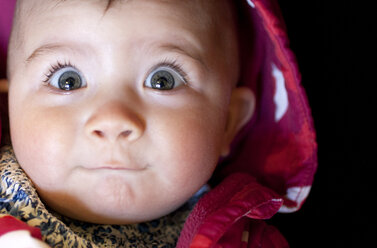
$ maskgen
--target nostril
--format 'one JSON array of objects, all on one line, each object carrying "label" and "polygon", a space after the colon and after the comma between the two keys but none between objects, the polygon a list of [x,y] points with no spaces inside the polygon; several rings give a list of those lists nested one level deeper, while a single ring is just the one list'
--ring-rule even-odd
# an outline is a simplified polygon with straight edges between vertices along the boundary
[{"label": "nostril", "polygon": [[94,130],[91,132],[94,137],[102,139],[103,138],[121,138],[125,138],[129,139],[132,133],[133,133],[132,130],[128,130],[124,131],[121,132],[116,135],[111,134],[111,132],[107,133],[109,132],[98,130]]},{"label": "nostril", "polygon": [[127,137],[131,135],[132,131],[131,130],[127,130],[122,132],[121,132],[119,136],[122,137],[126,138]]},{"label": "nostril", "polygon": [[102,138],[106,135],[103,134],[105,133],[99,130],[94,130],[93,132],[94,136],[96,136],[100,138]]}]

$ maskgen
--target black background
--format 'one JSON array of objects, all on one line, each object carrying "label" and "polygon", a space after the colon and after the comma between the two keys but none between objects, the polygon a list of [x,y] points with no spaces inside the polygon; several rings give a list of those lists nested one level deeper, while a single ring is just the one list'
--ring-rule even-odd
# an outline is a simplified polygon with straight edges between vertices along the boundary
[{"label": "black background", "polygon": [[292,247],[377,247],[377,214],[376,173],[374,169],[377,165],[376,157],[377,153],[376,117],[376,74],[377,70],[376,51],[377,10],[371,6],[374,1],[351,1],[318,0],[314,1],[298,0],[278,0],[287,26],[292,48],[296,55],[302,75],[302,82],[307,92],[317,132],[319,166],[310,195],[300,211],[292,214],[281,214],[273,218],[270,223],[276,225],[286,238]]}]

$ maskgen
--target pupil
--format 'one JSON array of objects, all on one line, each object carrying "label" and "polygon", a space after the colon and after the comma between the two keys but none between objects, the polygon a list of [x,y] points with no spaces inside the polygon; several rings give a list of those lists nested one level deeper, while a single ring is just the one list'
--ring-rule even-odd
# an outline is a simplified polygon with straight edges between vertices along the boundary
[{"label": "pupil", "polygon": [[68,91],[77,89],[81,87],[81,79],[79,75],[77,73],[73,72],[66,72],[60,77],[59,82],[59,87],[60,89]]},{"label": "pupil", "polygon": [[75,82],[75,79],[71,77],[70,77],[66,79],[65,86],[66,89],[69,89],[73,87]]},{"label": "pupil", "polygon": [[173,76],[168,72],[163,70],[157,72],[152,76],[151,83],[152,88],[156,89],[165,90],[170,90],[174,88],[174,86],[175,82]]},{"label": "pupil", "polygon": [[167,83],[167,79],[165,77],[161,77],[161,78],[157,80],[156,84],[157,84],[156,86],[160,88],[164,88],[165,87]]}]

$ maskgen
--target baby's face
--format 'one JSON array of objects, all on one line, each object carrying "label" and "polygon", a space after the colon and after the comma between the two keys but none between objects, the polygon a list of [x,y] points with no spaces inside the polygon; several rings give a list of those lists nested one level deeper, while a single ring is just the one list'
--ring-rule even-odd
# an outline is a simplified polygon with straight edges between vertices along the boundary
[{"label": "baby's face", "polygon": [[224,138],[226,128],[231,88],[238,78],[236,41],[230,26],[225,1],[159,1],[155,0],[117,1],[105,12],[107,1],[73,1],[30,0],[21,2],[21,12],[12,45],[10,68],[10,120],[12,141],[17,158],[22,167],[32,180],[43,200],[55,210],[71,217],[91,222],[106,223],[128,223],[154,219],[173,211],[185,202],[211,177],[221,151],[230,143]]}]

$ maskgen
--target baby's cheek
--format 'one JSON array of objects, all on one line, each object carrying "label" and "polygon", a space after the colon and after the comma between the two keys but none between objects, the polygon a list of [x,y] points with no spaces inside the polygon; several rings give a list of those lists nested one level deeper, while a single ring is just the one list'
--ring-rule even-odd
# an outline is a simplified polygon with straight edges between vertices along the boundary
[{"label": "baby's cheek", "polygon": [[64,118],[60,117],[51,111],[44,109],[42,110],[29,111],[18,115],[19,119],[12,123],[12,140],[16,156],[21,166],[29,176],[37,183],[48,183],[50,179],[52,182],[58,174],[64,175],[61,170],[65,168],[56,163],[63,163],[66,159],[63,157],[67,156],[67,148],[69,140],[69,136],[66,129],[70,126]]},{"label": "baby's cheek", "polygon": [[[213,119],[201,116],[205,115],[198,110],[186,115],[180,119],[177,118],[174,126],[164,138],[164,147],[168,148],[165,153],[162,153],[163,159],[166,162],[164,170],[171,177],[167,180],[175,180],[175,185],[185,185],[185,187],[192,186],[192,189],[202,186],[211,175],[217,163],[220,151],[219,146],[221,138],[221,133],[213,123]],[[221,126],[221,123],[216,123]]]}]

